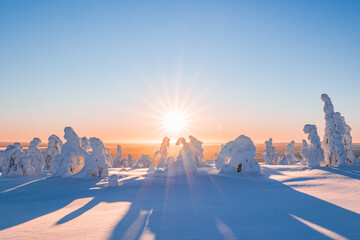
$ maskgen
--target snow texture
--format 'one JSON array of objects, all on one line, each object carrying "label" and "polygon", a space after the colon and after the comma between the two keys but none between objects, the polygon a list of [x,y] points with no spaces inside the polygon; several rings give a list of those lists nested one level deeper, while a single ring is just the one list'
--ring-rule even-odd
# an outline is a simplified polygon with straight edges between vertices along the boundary
[{"label": "snow texture", "polygon": [[[43,173],[43,169],[45,164],[43,155],[41,151],[39,150],[38,146],[41,142],[42,141],[38,138],[34,138],[30,143],[26,156],[24,159],[27,163],[26,165],[27,165],[29,169],[32,169],[31,166],[33,167],[35,171],[34,175],[40,175]],[[25,170],[25,172],[31,172],[31,174],[32,176],[32,170]],[[25,167],[24,165],[24,169],[26,169]],[[30,175],[30,174],[26,174],[29,175]],[[30,163],[30,167],[29,165]]]},{"label": "snow texture", "polygon": [[322,94],[321,98],[324,103],[324,107],[323,110],[325,114],[325,132],[323,142],[323,147],[325,154],[325,159],[326,165],[331,166],[338,166],[345,165],[347,161],[347,152],[346,152],[343,139],[345,134],[344,122],[339,112],[334,112],[334,107],[331,100],[327,94]]},{"label": "snow texture", "polygon": [[256,149],[251,139],[245,135],[241,135],[233,141],[224,144],[215,161],[216,168],[220,170],[220,173],[225,173],[236,172],[240,171],[240,173],[244,173],[259,174],[260,172],[260,167],[255,159],[256,155]]},{"label": "snow texture", "polygon": [[114,174],[110,176],[108,180],[109,183],[108,183],[110,187],[114,187],[119,186],[118,180],[118,176],[115,174]]},{"label": "snow texture", "polygon": [[80,140],[81,146],[88,154],[90,152],[91,148],[90,142],[88,138],[84,136],[84,138],[83,136]]},{"label": "snow texture", "polygon": [[265,163],[268,164],[278,164],[278,163],[280,156],[277,152],[275,147],[274,147],[272,142],[272,138],[271,138],[267,141],[265,141],[265,150],[263,151],[264,159]]},{"label": "snow texture", "polygon": [[[2,173],[2,176],[12,176],[10,177],[23,176],[27,174],[26,172],[25,172],[23,160],[26,156],[26,153],[24,153],[21,144],[16,142],[12,145],[8,145],[8,146],[4,152],[4,157],[3,161],[4,169]],[[25,162],[26,168],[30,170],[27,165],[31,165],[26,163],[28,162],[26,160]],[[35,170],[36,169],[32,168],[32,172],[29,174],[35,174]]]},{"label": "snow texture", "polygon": [[74,177],[83,178],[99,177],[102,178],[107,177],[109,173],[109,169],[108,171],[109,166],[106,161],[106,150],[102,141],[98,138],[93,137],[89,139],[90,144],[92,149],[91,153],[87,155],[85,155],[85,164],[81,171],[77,173]]},{"label": "snow texture", "polygon": [[57,155],[51,165],[51,170],[54,172],[53,177],[66,177],[74,174],[78,172],[83,168],[84,164],[84,159],[88,154],[80,145],[80,139],[71,127],[66,127],[64,130],[65,134],[64,137],[66,141],[62,148],[61,154]]},{"label": "snow texture", "polygon": [[343,136],[343,143],[346,151],[347,157],[347,163],[349,164],[358,165],[358,163],[353,151],[352,143],[351,128],[346,122],[344,117],[341,117],[345,131],[344,135]]},{"label": "snow texture", "polygon": [[285,154],[279,162],[279,164],[284,165],[291,165],[299,161],[299,160],[295,155],[294,144],[296,143],[293,141],[291,141],[286,148]]},{"label": "snow texture", "polygon": [[319,167],[322,162],[323,164],[324,158],[324,150],[322,149],[320,139],[318,135],[316,125],[306,124],[303,130],[305,134],[309,134],[308,137],[309,142],[310,140],[310,145],[305,141],[307,140],[303,140],[303,147],[301,151],[301,155],[303,158],[302,164],[311,167]]},{"label": "snow texture", "polygon": [[52,162],[53,162],[56,156],[61,153],[61,151],[63,144],[59,137],[55,135],[51,135],[48,139],[48,148],[45,150],[43,154],[45,162],[45,169],[49,170]]}]

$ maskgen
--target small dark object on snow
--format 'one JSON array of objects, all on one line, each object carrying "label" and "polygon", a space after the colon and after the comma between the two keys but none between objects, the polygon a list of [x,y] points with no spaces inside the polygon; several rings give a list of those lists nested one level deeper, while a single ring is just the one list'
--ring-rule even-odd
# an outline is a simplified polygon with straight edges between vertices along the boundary
[{"label": "small dark object on snow", "polygon": [[237,172],[241,172],[242,170],[242,164],[241,163],[238,165]]}]

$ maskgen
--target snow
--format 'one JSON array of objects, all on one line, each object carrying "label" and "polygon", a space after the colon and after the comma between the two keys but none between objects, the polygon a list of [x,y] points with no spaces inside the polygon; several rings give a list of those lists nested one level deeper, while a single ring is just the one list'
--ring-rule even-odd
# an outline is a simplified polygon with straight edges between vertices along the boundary
[{"label": "snow", "polygon": [[345,165],[347,161],[347,153],[345,149],[344,142],[345,129],[344,124],[343,118],[339,112],[334,112],[334,107],[329,96],[326,94],[322,94],[321,98],[324,103],[324,107],[323,110],[325,114],[325,133],[323,141],[323,147],[325,154],[325,161],[327,165],[332,166],[336,166]]},{"label": "snow", "polygon": [[241,135],[233,141],[226,143],[222,148],[215,162],[216,168],[220,170],[220,173],[225,174],[230,174],[234,173],[239,174],[238,170],[242,173],[249,173],[256,174],[260,173],[260,169],[259,164],[255,161],[256,153],[256,149],[251,139],[245,135]]},{"label": "snow", "polygon": [[51,168],[54,173],[53,177],[66,177],[74,174],[78,172],[83,168],[84,164],[84,159],[88,154],[80,145],[80,139],[73,129],[70,127],[66,127],[64,130],[65,133],[64,138],[67,140],[63,146],[61,153],[56,157],[51,166]]},{"label": "snow", "polygon": [[168,156],[168,151],[167,153],[170,144],[170,140],[168,137],[164,137],[164,138],[161,144],[160,148],[161,149],[154,154],[154,159],[157,159],[158,155],[159,157],[157,161],[157,167],[160,168],[166,168],[168,164],[169,161]]},{"label": "snow", "polygon": [[284,165],[291,165],[299,161],[299,160],[295,155],[295,151],[294,147],[295,141],[291,141],[286,148],[285,152],[285,156],[283,156],[279,162],[279,164]]},{"label": "snow", "polygon": [[275,147],[274,147],[272,142],[272,138],[271,138],[267,141],[265,141],[265,150],[263,151],[264,159],[265,163],[270,164],[278,164],[279,162],[280,156],[277,152]]},{"label": "snow", "polygon": [[0,178],[0,239],[218,239],[359,239],[360,205],[360,167],[331,167],[309,168],[298,165],[261,165],[262,175],[240,176],[219,175],[215,168],[199,168],[197,174],[187,178],[159,178],[147,176],[147,169],[126,170],[110,169],[110,175],[119,176],[118,182],[119,186],[109,187],[107,180],[89,179],[29,177],[17,178]]},{"label": "snow", "polygon": [[301,156],[303,157],[302,164],[311,167],[316,167],[320,166],[320,164],[324,162],[324,151],[321,147],[321,144],[320,139],[318,135],[316,125],[306,124],[303,130],[305,134],[309,134],[308,137],[309,142],[310,140],[310,145],[307,144],[306,140],[303,140],[303,147],[301,151]]},{"label": "snow", "polygon": [[63,144],[59,137],[53,134],[48,139],[48,147],[44,152],[43,154],[45,162],[45,167],[48,171],[50,168],[51,164],[54,160],[55,158],[61,151]]},{"label": "snow", "polygon": [[204,166],[204,164],[203,160],[204,156],[203,154],[204,150],[202,146],[203,142],[199,140],[191,135],[189,136],[190,142],[189,144],[193,151],[194,151],[196,160],[196,164],[198,167],[203,166]]}]

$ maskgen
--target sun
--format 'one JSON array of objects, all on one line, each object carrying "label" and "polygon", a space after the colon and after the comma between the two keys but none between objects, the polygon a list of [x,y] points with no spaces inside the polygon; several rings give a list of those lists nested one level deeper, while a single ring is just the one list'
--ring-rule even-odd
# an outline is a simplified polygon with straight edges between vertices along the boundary
[{"label": "sun", "polygon": [[166,130],[166,131],[172,135],[180,135],[186,129],[187,121],[184,113],[177,111],[171,111],[166,114],[165,115],[163,121],[164,127]]}]

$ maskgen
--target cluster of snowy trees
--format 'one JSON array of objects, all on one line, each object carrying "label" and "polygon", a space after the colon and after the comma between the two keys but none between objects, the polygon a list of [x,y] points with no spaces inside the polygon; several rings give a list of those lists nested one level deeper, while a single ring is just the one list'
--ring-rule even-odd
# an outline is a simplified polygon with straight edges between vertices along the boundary
[{"label": "cluster of snowy trees", "polygon": [[[304,133],[308,135],[309,145],[306,140],[303,140],[303,146],[301,150],[302,164],[311,167],[317,167],[321,165],[331,166],[354,165],[360,165],[360,160],[355,157],[352,147],[352,143],[351,130],[350,126],[346,124],[345,119],[340,113],[334,111],[334,107],[329,96],[326,94],[322,94],[320,99],[324,102],[324,106],[323,110],[325,114],[325,132],[323,141],[321,141],[317,131],[316,125],[306,124],[303,129]],[[286,148],[285,156],[277,163],[279,156],[272,144],[272,140],[270,137],[270,140],[265,142],[264,158],[265,164],[283,164],[281,165],[293,164],[299,161],[294,152],[294,146],[295,142],[293,140]]]}]

